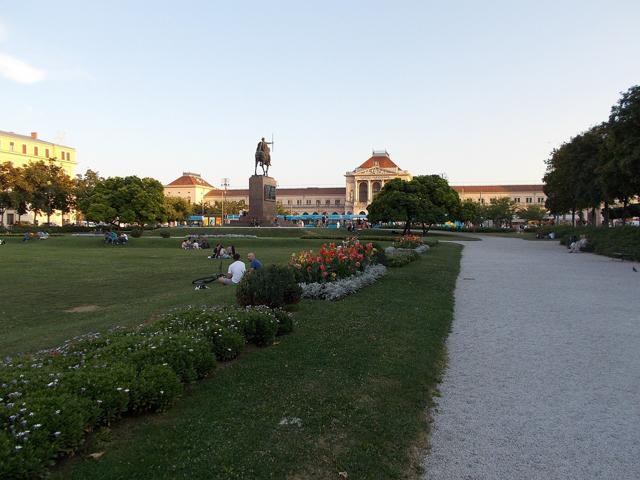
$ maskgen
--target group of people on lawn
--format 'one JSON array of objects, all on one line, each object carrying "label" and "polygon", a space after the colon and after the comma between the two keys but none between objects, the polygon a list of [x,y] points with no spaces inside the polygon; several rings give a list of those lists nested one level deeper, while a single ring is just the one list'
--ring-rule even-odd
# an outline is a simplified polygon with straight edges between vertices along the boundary
[{"label": "group of people on lawn", "polygon": [[190,236],[181,243],[181,248],[185,250],[192,250],[209,249],[210,247],[208,240],[204,237],[194,237]]},{"label": "group of people on lawn", "polygon": [[[238,285],[247,271],[247,268],[244,262],[242,261],[239,253],[234,253],[232,257],[234,261],[229,265],[227,274],[218,278],[218,282],[224,285]],[[247,259],[249,262],[249,272],[262,268],[262,263],[258,260],[253,252],[247,253]]]},{"label": "group of people on lawn", "polygon": [[119,233],[119,234],[114,231],[106,231],[104,235],[104,243],[108,245],[125,245],[128,243],[129,239],[127,234],[123,232]]}]

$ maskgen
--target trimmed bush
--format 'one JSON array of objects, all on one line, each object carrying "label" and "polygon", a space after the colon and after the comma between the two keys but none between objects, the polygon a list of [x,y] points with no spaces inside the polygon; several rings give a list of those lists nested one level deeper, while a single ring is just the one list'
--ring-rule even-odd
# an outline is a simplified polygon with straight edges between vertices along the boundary
[{"label": "trimmed bush", "polygon": [[296,281],[293,271],[288,266],[270,265],[255,271],[247,273],[240,282],[236,290],[236,295],[237,303],[242,306],[251,306],[264,305],[273,308],[278,308],[290,304],[294,304],[299,302],[301,297],[301,291]]},{"label": "trimmed bush", "polygon": [[281,336],[292,332],[294,327],[293,322],[293,318],[291,314],[281,309],[274,309],[273,312],[278,322],[277,336]]},{"label": "trimmed bush", "polygon": [[264,315],[260,310],[248,310],[245,326],[245,336],[249,342],[261,347],[273,344],[278,330],[279,323],[277,319],[274,315]]},{"label": "trimmed bush", "polygon": [[159,233],[160,237],[165,238],[169,238],[171,237],[171,233],[170,230],[166,229],[161,229],[163,230],[159,230]]},{"label": "trimmed bush", "polygon": [[173,404],[175,400],[182,392],[182,384],[177,374],[167,365],[151,365],[143,368],[139,374],[136,382],[136,386],[131,395],[131,410],[135,412],[153,411],[154,412],[165,411]]},{"label": "trimmed bush", "polygon": [[144,230],[141,228],[133,228],[130,233],[130,236],[134,238],[139,238],[143,236]]}]

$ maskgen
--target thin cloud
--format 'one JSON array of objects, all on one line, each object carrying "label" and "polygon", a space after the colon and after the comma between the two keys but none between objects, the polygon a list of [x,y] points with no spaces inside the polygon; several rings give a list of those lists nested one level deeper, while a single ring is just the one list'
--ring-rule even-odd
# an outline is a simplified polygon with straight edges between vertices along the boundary
[{"label": "thin cloud", "polygon": [[16,58],[9,55],[0,53],[0,75],[1,75],[8,79],[19,83],[28,84],[33,84],[43,81],[46,77],[46,73],[45,71],[32,66]]},{"label": "thin cloud", "polygon": [[8,30],[4,23],[0,20],[0,42],[4,41],[7,38],[8,34]]}]

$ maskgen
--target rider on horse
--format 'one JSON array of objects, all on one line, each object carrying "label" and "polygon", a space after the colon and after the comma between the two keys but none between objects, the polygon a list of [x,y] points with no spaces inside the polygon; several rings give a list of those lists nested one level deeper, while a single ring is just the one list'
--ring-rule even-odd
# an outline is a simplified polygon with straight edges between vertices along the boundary
[{"label": "rider on horse", "polygon": [[258,144],[255,155],[255,175],[257,175],[257,167],[259,163],[263,170],[263,175],[267,176],[270,163],[270,155],[269,142],[266,142],[264,136]]}]

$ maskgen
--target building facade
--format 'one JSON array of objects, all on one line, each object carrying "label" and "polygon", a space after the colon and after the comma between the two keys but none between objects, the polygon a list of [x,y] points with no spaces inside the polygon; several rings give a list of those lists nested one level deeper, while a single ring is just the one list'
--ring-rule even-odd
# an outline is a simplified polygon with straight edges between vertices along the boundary
[{"label": "building facade", "polygon": [[409,181],[412,177],[408,171],[400,169],[391,159],[387,151],[378,151],[374,150],[371,157],[354,170],[345,174],[346,182],[345,196],[346,210],[358,214],[366,214],[368,206],[376,195],[388,181],[397,178]]},{"label": "building facade", "polygon": [[[389,152],[374,150],[371,157],[354,169],[345,174],[345,187],[337,187],[277,188],[277,201],[283,211],[293,215],[316,214],[326,215],[335,214],[366,214],[368,205],[387,182],[396,178],[411,180],[412,174],[400,168],[390,157]],[[179,196],[193,203],[208,202],[212,204],[217,201],[243,201],[249,205],[249,189],[232,189],[224,190],[213,187],[198,174],[185,172],[183,176],[173,181],[165,187],[165,194],[169,196]],[[492,198],[508,197],[520,207],[525,207],[532,204],[544,206],[546,198],[542,184],[529,185],[452,186],[458,193],[462,200],[470,199],[487,205]]]},{"label": "building facade", "polygon": [[208,200],[204,198],[208,193],[217,190],[213,186],[203,179],[199,173],[183,172],[182,176],[173,181],[164,187],[164,195],[170,197],[179,197],[184,199],[191,204],[199,204]]},{"label": "building facade", "polygon": [[[61,167],[67,175],[74,179],[77,165],[76,152],[75,148],[39,139],[37,132],[33,132],[28,136],[0,130],[0,163],[8,162],[17,167],[23,167],[31,163],[39,161],[47,161],[52,162]],[[71,221],[71,214],[56,213],[51,218],[52,223],[62,224]],[[7,210],[1,222],[5,225],[12,225],[17,219],[17,214],[12,210]],[[33,214],[29,212],[20,219],[31,223],[34,219]]]}]

